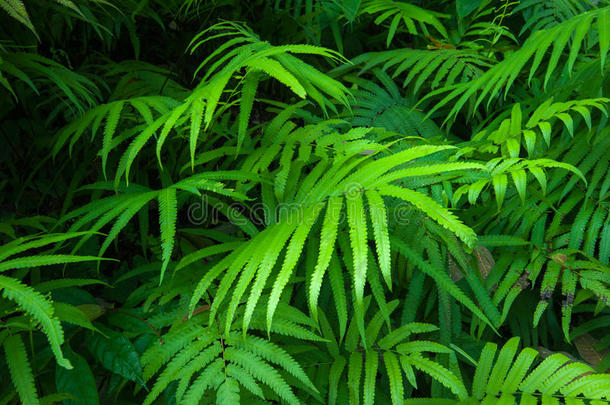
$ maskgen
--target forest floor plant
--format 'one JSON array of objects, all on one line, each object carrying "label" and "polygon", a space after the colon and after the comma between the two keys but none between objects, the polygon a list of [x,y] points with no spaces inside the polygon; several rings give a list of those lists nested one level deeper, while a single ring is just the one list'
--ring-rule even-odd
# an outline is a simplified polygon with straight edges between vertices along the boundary
[{"label": "forest floor plant", "polygon": [[0,370],[0,404],[302,404],[610,404],[610,87],[610,2],[606,0],[444,0],[435,2],[387,0],[0,0]]}]

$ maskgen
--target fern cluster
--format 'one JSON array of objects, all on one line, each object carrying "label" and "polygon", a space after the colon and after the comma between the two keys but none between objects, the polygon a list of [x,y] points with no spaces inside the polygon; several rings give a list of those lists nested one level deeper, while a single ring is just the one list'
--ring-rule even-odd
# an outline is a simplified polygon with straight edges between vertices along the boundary
[{"label": "fern cluster", "polygon": [[610,402],[610,65],[610,3],[606,0],[514,1],[468,0],[426,2],[411,0],[166,0],[162,1],[0,0],[0,232],[0,404],[344,404],[602,404]]}]

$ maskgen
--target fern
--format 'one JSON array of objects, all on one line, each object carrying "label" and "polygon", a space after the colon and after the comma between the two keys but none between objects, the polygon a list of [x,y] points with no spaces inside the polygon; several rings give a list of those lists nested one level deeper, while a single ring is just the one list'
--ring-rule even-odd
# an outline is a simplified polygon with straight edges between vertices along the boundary
[{"label": "fern", "polygon": [[[512,403],[517,395],[522,396],[522,402],[526,400],[533,403],[538,403],[535,396],[541,395],[543,403],[554,394],[567,400],[576,399],[579,395],[583,395],[588,399],[604,399],[607,394],[602,391],[596,382],[597,375],[585,375],[593,370],[582,363],[572,362],[565,356],[561,354],[554,354],[547,358],[530,371],[538,353],[534,349],[526,348],[518,352],[519,338],[512,338],[501,348],[496,358],[497,345],[488,343],[483,350],[474,376],[471,398],[479,403],[486,403],[488,398],[506,400]],[[589,389],[583,387],[587,384],[592,384]]]},{"label": "fern", "polygon": [[[315,391],[315,387],[304,372],[299,364],[293,360],[291,356],[278,346],[254,336],[248,336],[245,341],[239,334],[232,332],[225,336],[219,335],[214,326],[205,329],[191,328],[194,333],[189,336],[183,333],[164,339],[169,345],[157,346],[150,349],[143,357],[145,368],[145,377],[150,378],[162,364],[167,363],[165,368],[159,376],[145,402],[147,404],[152,402],[172,380],[180,380],[182,384],[188,384],[195,372],[202,371],[192,382],[186,391],[183,401],[196,403],[210,386],[214,386],[214,382],[209,380],[213,376],[212,370],[219,371],[223,370],[235,376],[231,383],[231,387],[226,387],[227,393],[222,393],[223,388],[218,388],[217,396],[234,398],[241,384],[257,393],[261,394],[258,384],[262,383],[268,386],[282,399],[294,403],[299,402],[288,385],[272,364],[276,365],[294,376]],[[199,358],[193,358],[194,354],[199,352]],[[227,383],[226,379],[220,386]],[[188,370],[193,365],[193,371]]]},{"label": "fern", "polygon": [[[543,85],[546,86],[556,68],[560,58],[564,52],[570,38],[574,37],[567,61],[568,72],[571,73],[573,65],[581,50],[585,34],[590,27],[599,27],[599,32],[605,32],[607,27],[599,24],[604,20],[607,9],[603,9],[589,11],[578,15],[564,22],[546,30],[540,30],[534,33],[523,45],[520,49],[509,58],[497,64],[480,77],[465,85],[458,85],[453,88],[442,89],[430,95],[434,95],[444,91],[451,91],[430,111],[432,112],[459,96],[445,121],[455,116],[467,101],[479,93],[474,103],[475,109],[487,96],[490,102],[504,87],[505,95],[525,65],[533,57],[532,65],[529,70],[528,83],[532,79],[542,61],[545,52],[552,44],[553,48],[544,77]],[[605,43],[599,49],[600,60],[605,58],[609,50]]]},{"label": "fern", "polygon": [[609,399],[608,354],[610,315],[610,198],[607,53],[610,49],[609,1],[558,0],[422,2],[379,0],[265,0],[262,8],[243,1],[92,2],[0,0],[0,99],[2,122],[0,197],[0,362],[8,368],[0,378],[0,402],[90,404],[104,402],[163,403],[496,404],[597,404]]},{"label": "fern", "polygon": [[382,13],[375,20],[375,24],[381,24],[390,17],[393,17],[389,27],[386,45],[389,46],[401,22],[405,25],[406,30],[411,34],[416,35],[419,33],[414,22],[418,23],[423,34],[428,35],[427,25],[434,27],[443,37],[447,37],[447,31],[438,18],[445,18],[448,16],[439,13],[423,9],[414,5],[390,0],[369,0],[363,5],[362,12],[373,14]]},{"label": "fern", "polygon": [[39,400],[34,382],[34,377],[23,342],[20,335],[13,335],[6,338],[3,344],[7,363],[12,380],[16,388],[22,403],[30,405],[40,404]]}]

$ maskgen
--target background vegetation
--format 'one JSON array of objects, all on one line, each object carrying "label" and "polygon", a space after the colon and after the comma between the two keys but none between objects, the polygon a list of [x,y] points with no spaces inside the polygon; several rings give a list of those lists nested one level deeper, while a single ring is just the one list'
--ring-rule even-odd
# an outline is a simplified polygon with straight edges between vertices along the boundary
[{"label": "background vegetation", "polygon": [[0,371],[0,404],[255,404],[259,403],[388,404],[604,404],[610,399],[610,128],[607,111],[610,89],[610,3],[606,0],[441,1],[343,0],[0,0]]}]

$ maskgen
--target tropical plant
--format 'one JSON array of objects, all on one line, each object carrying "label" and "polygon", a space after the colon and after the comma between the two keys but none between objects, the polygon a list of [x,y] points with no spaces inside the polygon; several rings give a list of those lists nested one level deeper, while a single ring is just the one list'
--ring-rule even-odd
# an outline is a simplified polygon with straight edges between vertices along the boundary
[{"label": "tropical plant", "polygon": [[607,0],[517,1],[313,0],[130,1],[0,0],[0,168],[0,367],[0,404],[256,404],[260,403],[383,404],[601,404],[610,402],[610,133],[607,108],[610,103],[610,4]]}]

